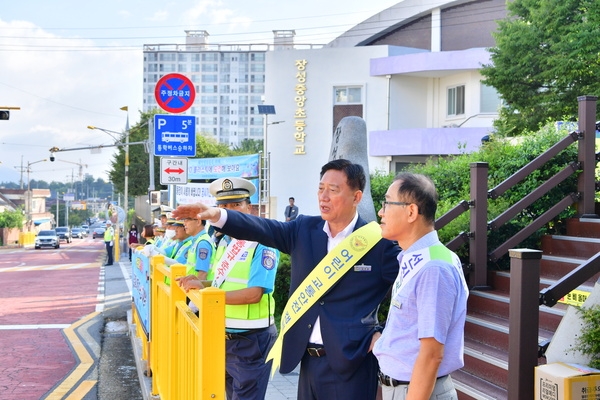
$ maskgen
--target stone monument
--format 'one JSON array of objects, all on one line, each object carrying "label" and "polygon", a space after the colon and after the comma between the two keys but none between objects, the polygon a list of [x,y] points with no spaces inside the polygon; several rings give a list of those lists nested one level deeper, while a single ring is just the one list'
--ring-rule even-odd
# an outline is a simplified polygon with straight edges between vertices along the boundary
[{"label": "stone monument", "polygon": [[339,159],[346,159],[356,164],[360,164],[364,169],[366,176],[366,183],[362,199],[358,206],[359,215],[368,222],[376,221],[376,213],[375,208],[371,194],[369,169],[367,149],[367,139],[366,124],[363,118],[353,116],[349,116],[342,119],[333,133],[329,161]]}]

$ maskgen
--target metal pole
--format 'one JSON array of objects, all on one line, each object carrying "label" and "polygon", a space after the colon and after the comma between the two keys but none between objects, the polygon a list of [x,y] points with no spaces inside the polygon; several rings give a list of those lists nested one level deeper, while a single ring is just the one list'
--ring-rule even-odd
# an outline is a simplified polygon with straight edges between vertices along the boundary
[{"label": "metal pole", "polygon": [[128,185],[129,163],[129,129],[125,133],[126,137],[125,154],[125,166],[124,189],[124,207],[123,207],[125,215],[125,219],[124,223],[127,223],[128,209]]},{"label": "metal pole", "polygon": [[263,150],[263,165],[264,171],[262,196],[262,202],[265,208],[264,211],[264,217],[269,219],[269,212],[270,214],[269,205],[269,191],[268,187],[269,183],[269,179],[268,152],[267,148],[268,134],[267,130],[268,128],[268,114],[264,114],[264,118],[263,123],[264,123]]},{"label": "metal pole", "polygon": [[26,204],[27,210],[27,225],[28,231],[31,231],[31,227],[30,223],[32,215],[31,211],[32,205],[32,198],[30,188],[30,165],[32,165],[28,163],[27,170],[27,200]]},{"label": "metal pole", "polygon": [[148,141],[149,149],[148,147],[149,161],[149,191],[155,191],[154,164],[154,130],[153,119],[151,118],[148,123],[149,128],[148,137],[149,135]]},{"label": "metal pole", "polygon": [[[148,122],[148,144],[149,168],[149,180],[148,197],[150,194],[150,192],[155,191],[155,187],[154,156],[154,129],[153,118],[150,118]],[[152,222],[153,220],[152,207],[149,207],[149,217],[148,221]]]}]

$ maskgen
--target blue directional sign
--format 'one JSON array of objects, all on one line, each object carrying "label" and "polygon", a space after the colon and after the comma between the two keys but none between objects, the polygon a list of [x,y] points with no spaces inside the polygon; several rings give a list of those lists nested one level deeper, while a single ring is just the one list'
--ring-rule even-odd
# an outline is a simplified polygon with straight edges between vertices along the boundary
[{"label": "blue directional sign", "polygon": [[154,118],[154,132],[155,130],[154,151],[155,155],[160,156],[196,156],[196,139],[195,134],[196,116],[174,115],[168,115],[156,114]]}]

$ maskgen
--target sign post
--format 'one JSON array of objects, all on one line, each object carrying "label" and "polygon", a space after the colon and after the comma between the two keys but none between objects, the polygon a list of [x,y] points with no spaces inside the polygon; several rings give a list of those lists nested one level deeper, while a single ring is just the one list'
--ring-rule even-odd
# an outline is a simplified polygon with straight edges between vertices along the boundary
[{"label": "sign post", "polygon": [[160,162],[161,167],[160,176],[160,183],[163,185],[187,184],[188,176],[188,158],[161,157]]}]

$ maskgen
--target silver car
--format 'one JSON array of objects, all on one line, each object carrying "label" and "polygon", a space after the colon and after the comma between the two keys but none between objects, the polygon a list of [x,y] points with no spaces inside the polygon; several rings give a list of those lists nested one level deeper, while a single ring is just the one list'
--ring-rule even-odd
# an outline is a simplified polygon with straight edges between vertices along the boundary
[{"label": "silver car", "polygon": [[59,239],[55,230],[41,230],[38,234],[35,240],[35,249],[39,249],[43,247],[52,247],[56,249],[60,248]]}]

